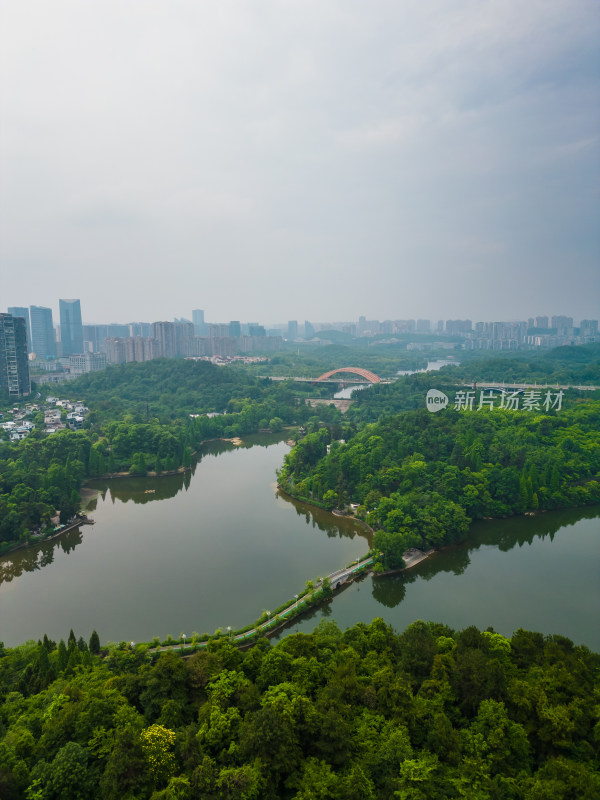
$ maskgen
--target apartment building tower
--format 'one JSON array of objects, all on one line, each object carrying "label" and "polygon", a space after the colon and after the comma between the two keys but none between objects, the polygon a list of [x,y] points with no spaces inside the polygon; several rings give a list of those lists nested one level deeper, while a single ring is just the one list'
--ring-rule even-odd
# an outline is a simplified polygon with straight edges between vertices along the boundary
[{"label": "apartment building tower", "polygon": [[26,321],[22,316],[0,313],[0,395],[7,395],[10,399],[26,396],[31,393],[28,358]]}]

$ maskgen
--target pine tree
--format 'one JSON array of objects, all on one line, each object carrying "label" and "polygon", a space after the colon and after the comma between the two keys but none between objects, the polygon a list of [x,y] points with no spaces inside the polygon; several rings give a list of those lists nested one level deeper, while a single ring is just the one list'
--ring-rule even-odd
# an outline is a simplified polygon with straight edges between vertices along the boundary
[{"label": "pine tree", "polygon": [[91,653],[96,654],[100,653],[100,642],[99,637],[95,629],[91,635],[89,642],[89,649]]},{"label": "pine tree", "polygon": [[58,669],[60,673],[66,668],[68,661],[68,654],[66,646],[63,639],[61,639],[58,646]]}]

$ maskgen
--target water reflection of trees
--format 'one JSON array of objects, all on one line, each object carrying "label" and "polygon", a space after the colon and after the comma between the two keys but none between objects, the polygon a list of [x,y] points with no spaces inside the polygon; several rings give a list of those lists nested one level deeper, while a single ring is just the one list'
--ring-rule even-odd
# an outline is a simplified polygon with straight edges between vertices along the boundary
[{"label": "water reflection of trees", "polygon": [[143,504],[175,497],[180,491],[188,489],[195,469],[191,471],[174,475],[155,477],[133,477],[95,480],[88,484],[89,488],[98,490],[104,501],[107,493],[113,503],[118,500],[124,503],[131,501],[135,504]]},{"label": "water reflection of trees", "polygon": [[374,599],[379,603],[387,607],[392,608],[399,604],[404,599],[406,592],[406,585],[407,581],[404,575],[393,575],[382,577],[374,577],[372,583],[372,594]]},{"label": "water reflection of trees", "polygon": [[136,504],[143,504],[175,497],[180,491],[189,489],[197,467],[200,462],[205,459],[216,458],[224,453],[259,446],[267,448],[286,439],[288,434],[269,434],[253,435],[242,441],[242,445],[237,445],[225,440],[216,440],[205,443],[200,449],[195,458],[190,470],[174,475],[131,477],[123,477],[107,479],[96,479],[88,483],[89,488],[98,490],[104,500],[107,493],[113,503],[118,500],[124,503],[131,501]]},{"label": "water reflection of trees", "polygon": [[294,507],[295,511],[298,516],[304,517],[307,525],[311,525],[326,533],[330,538],[341,537],[353,538],[357,535],[362,536],[367,540],[367,544],[369,544],[369,538],[366,531],[350,518],[338,517],[327,511],[301,502],[280,491],[276,491],[276,497]]},{"label": "water reflection of trees", "polygon": [[7,583],[20,576],[25,572],[30,572],[38,570],[53,563],[55,553],[58,549],[67,554],[74,550],[82,541],[82,529],[76,528],[54,539],[16,551],[0,560],[0,583]]},{"label": "water reflection of trees", "polygon": [[376,601],[387,607],[395,607],[404,599],[407,584],[423,579],[430,580],[439,573],[448,572],[458,575],[462,575],[470,564],[470,553],[484,546],[495,546],[503,552],[507,552],[515,547],[533,543],[535,539],[544,539],[548,536],[552,542],[557,531],[575,524],[581,520],[597,518],[600,514],[600,506],[587,507],[539,514],[533,517],[517,517],[501,520],[487,520],[478,522],[472,525],[468,538],[462,543],[437,552],[424,561],[404,573],[372,578],[372,595]]}]

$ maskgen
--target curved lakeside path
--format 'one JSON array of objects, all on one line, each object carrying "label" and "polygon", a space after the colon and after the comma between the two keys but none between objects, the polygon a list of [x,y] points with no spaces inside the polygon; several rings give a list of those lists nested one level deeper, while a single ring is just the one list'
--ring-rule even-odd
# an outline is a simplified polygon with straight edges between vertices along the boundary
[{"label": "curved lakeside path", "polygon": [[[299,596],[284,609],[271,618],[251,628],[229,636],[230,640],[243,646],[250,639],[256,635],[262,633],[268,636],[274,635],[297,615],[307,610],[304,604],[309,600],[314,598],[322,588],[325,581],[329,581],[332,590],[338,589],[344,584],[350,583],[361,573],[373,563],[374,557],[368,556],[351,565],[333,572],[316,582],[313,589],[301,597]],[[399,573],[416,565],[424,560],[435,551],[431,550],[426,552],[412,548],[404,554],[405,568],[382,573],[382,575]],[[185,643],[185,636],[183,642],[179,640],[171,644],[150,648],[149,652],[157,652],[173,650],[173,648],[194,650],[206,647],[209,641]],[[219,638],[224,638],[225,634]]]},{"label": "curved lakeside path", "polygon": [[[295,616],[294,611],[301,613],[307,609],[303,606],[306,601],[312,599],[322,588],[325,581],[330,580],[332,590],[338,588],[343,584],[354,578],[358,572],[372,564],[374,556],[368,556],[354,564],[334,572],[316,582],[313,589],[292,602],[284,609],[276,614],[273,618],[269,617],[266,621],[247,630],[234,634],[230,637],[232,641],[242,644],[248,639],[261,632],[271,636],[275,633]],[[175,648],[195,649],[207,646],[208,641],[187,643],[179,641],[172,644],[151,648],[149,652],[157,652],[171,650]]]}]

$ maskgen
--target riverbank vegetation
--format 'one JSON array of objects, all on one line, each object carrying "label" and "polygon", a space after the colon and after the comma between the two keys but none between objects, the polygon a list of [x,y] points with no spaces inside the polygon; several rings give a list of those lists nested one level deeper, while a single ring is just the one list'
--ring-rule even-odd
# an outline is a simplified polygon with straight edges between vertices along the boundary
[{"label": "riverbank vegetation", "polygon": [[261,375],[311,377],[315,378],[335,367],[360,367],[372,371],[380,377],[395,377],[399,370],[421,369],[426,367],[427,359],[423,354],[416,351],[407,351],[405,343],[386,344],[374,339],[353,340],[349,337],[342,335],[340,342],[318,346],[304,345],[300,350],[284,351],[271,355],[268,362],[250,365],[248,369],[250,373]]},{"label": "riverbank vegetation", "polygon": [[583,345],[563,346],[540,352],[518,351],[511,353],[500,353],[491,357],[483,351],[473,351],[460,354],[461,363],[454,374],[464,380],[484,382],[491,381],[539,383],[570,385],[591,385],[600,386],[600,343],[591,343]]},{"label": "riverbank vegetation", "polygon": [[81,397],[90,410],[84,429],[77,431],[63,430],[46,437],[39,427],[21,442],[0,441],[0,552],[29,539],[34,530],[49,533],[55,528],[52,519],[58,508],[61,523],[73,516],[80,503],[79,489],[84,478],[121,473],[136,475],[177,471],[190,467],[194,451],[207,439],[238,437],[264,429],[278,431],[287,425],[318,426],[319,422],[334,424],[340,417],[340,412],[326,404],[313,409],[304,403],[304,396],[326,390],[308,385],[258,379],[237,368],[221,368],[205,362],[164,359],[147,363],[122,365],[84,376],[60,388],[65,395]]},{"label": "riverbank vegetation", "polygon": [[[332,405],[307,406],[306,397],[330,396],[331,387],[263,379],[254,374],[262,365],[217,367],[207,362],[176,359],[161,359],[147,363],[117,365],[83,376],[63,386],[46,390],[79,397],[91,409],[82,431],[63,430],[46,437],[39,426],[21,442],[0,441],[0,553],[17,543],[27,542],[35,530],[44,535],[53,531],[55,511],[59,510],[61,523],[72,517],[80,504],[79,489],[83,479],[120,473],[145,476],[148,472],[160,474],[188,468],[199,445],[208,439],[238,437],[261,430],[280,430],[287,425],[304,425],[311,434],[297,452],[307,454],[307,465],[316,465],[315,452],[323,456],[327,445],[341,438],[351,439],[367,425],[401,412],[422,407],[426,391],[431,385],[431,374],[412,375],[388,385],[376,385],[356,394],[353,405],[344,417]],[[473,357],[466,365],[449,367],[436,375],[435,386],[454,393],[458,379],[495,377],[505,380],[529,378],[544,381],[559,379],[588,382],[600,371],[600,346],[590,345],[574,348],[559,348],[551,353],[487,359]],[[378,344],[364,349],[332,344],[301,356],[288,353],[277,355],[270,366],[275,373],[285,366],[292,372],[304,370],[312,374],[333,366],[361,364],[386,374],[398,357],[398,345]],[[372,513],[375,494],[367,501],[342,471],[323,482],[321,474],[286,474],[287,466],[282,475],[291,494],[330,509],[353,495]],[[475,501],[465,504],[437,488],[433,491],[445,498],[444,513],[436,496],[431,509],[460,536],[465,524],[460,508],[472,519]],[[535,508],[534,493],[540,508],[550,507],[533,487],[547,469],[536,462],[536,473],[524,474],[524,463],[506,465],[517,468],[525,483],[524,492]],[[576,491],[573,485],[567,494],[566,504],[585,502],[593,487]],[[379,483],[374,477],[372,489],[387,498],[401,487]],[[475,433],[473,443],[467,442],[465,448],[485,446],[489,438]],[[459,461],[448,466],[479,473],[477,466]],[[427,524],[414,509],[403,516],[416,515],[417,534]],[[484,479],[482,514],[496,515],[486,504]],[[537,448],[531,438],[535,431],[527,431],[527,451]],[[504,513],[519,513],[510,497]],[[386,452],[385,458],[399,468],[399,459]],[[389,528],[386,520],[374,520],[384,531]],[[480,457],[486,463],[494,464],[495,455]],[[566,482],[581,480],[584,476],[574,478],[567,471]],[[417,455],[424,449],[413,437]],[[553,457],[552,462],[560,472],[562,462]],[[545,451],[542,429],[539,451]],[[325,470],[336,470],[331,459]],[[461,479],[461,492],[470,481]],[[323,423],[328,430],[317,431]]]},{"label": "riverbank vegetation", "polygon": [[95,632],[88,643],[71,633],[66,643],[44,640],[0,651],[0,795],[5,800],[117,800],[218,799],[364,800],[395,797],[420,799],[453,798],[532,800],[561,797],[593,800],[600,792],[595,730],[598,726],[597,707],[592,701],[600,657],[565,638],[518,630],[511,639],[472,627],[457,632],[442,624],[416,622],[399,635],[379,619],[342,631],[332,622],[322,622],[314,633],[290,635],[274,647],[265,639],[244,653],[225,638],[211,641],[205,649],[184,660],[173,651],[153,656],[146,646],[116,645],[103,649]]},{"label": "riverbank vegetation", "polygon": [[350,503],[358,505],[356,514],[376,530],[373,546],[383,552],[382,567],[390,569],[402,567],[402,553],[411,547],[427,549],[454,543],[465,537],[471,519],[498,517],[600,502],[600,401],[583,400],[557,413],[481,409],[473,412],[448,409],[434,415],[423,409],[382,416],[378,422],[361,426],[355,433],[350,423],[345,430],[346,442],[335,441],[326,429],[305,436],[286,457],[278,478],[285,491],[302,499],[341,508]]}]

